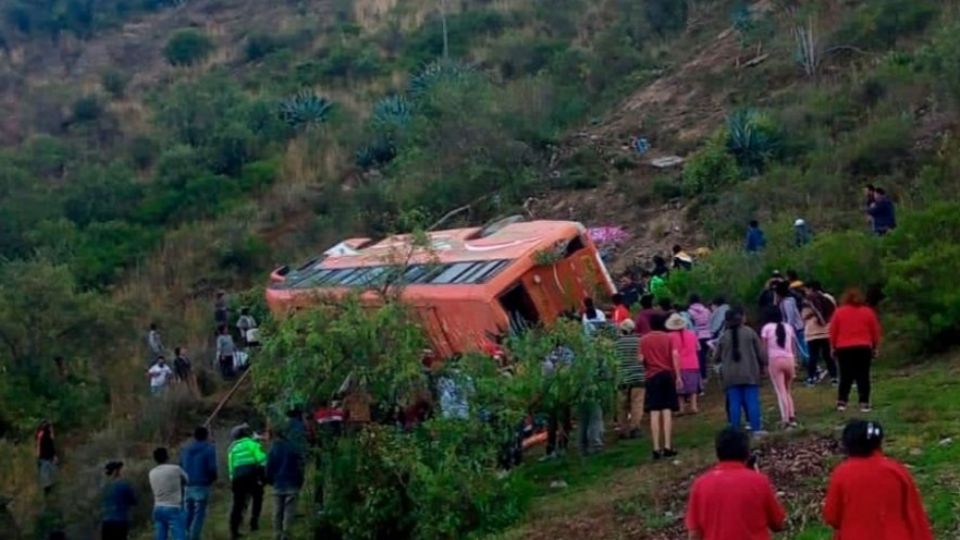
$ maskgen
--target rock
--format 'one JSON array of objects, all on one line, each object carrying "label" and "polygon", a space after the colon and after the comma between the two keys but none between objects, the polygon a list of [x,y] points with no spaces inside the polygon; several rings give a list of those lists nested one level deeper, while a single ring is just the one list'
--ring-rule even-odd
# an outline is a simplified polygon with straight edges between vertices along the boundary
[{"label": "rock", "polygon": [[565,489],[569,486],[568,485],[564,480],[555,480],[550,483],[549,487],[552,489]]},{"label": "rock", "polygon": [[939,441],[939,445],[942,446],[946,446],[952,444],[953,440],[950,436]]},{"label": "rock", "polygon": [[909,455],[914,456],[919,456],[923,454],[923,450],[919,448],[911,448],[909,452]]}]

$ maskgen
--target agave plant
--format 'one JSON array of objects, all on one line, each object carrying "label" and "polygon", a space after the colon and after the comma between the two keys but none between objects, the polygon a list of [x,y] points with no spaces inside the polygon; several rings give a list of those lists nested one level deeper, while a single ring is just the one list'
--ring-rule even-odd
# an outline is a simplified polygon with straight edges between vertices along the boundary
[{"label": "agave plant", "polygon": [[331,101],[309,90],[302,90],[295,95],[282,100],[279,106],[279,111],[281,119],[292,127],[297,128],[319,124],[326,121],[333,105]]},{"label": "agave plant", "polygon": [[363,146],[355,153],[355,162],[357,166],[363,169],[370,169],[389,162],[396,156],[396,148],[394,142],[390,139],[386,137],[378,137],[376,140],[369,144]]},{"label": "agave plant", "polygon": [[373,109],[371,119],[371,125],[377,129],[386,130],[392,130],[398,128],[403,128],[408,125],[412,116],[412,108],[410,102],[404,97],[400,95],[391,95],[380,100],[376,103]]},{"label": "agave plant", "polygon": [[727,138],[726,145],[728,150],[736,159],[743,172],[749,175],[754,175],[762,172],[766,164],[778,154],[781,142],[781,135],[773,119],[768,114],[748,108],[736,110],[727,117]]},{"label": "agave plant", "polygon": [[410,81],[410,93],[414,98],[418,98],[427,93],[439,83],[451,81],[462,81],[474,73],[470,66],[455,61],[447,60],[439,60],[431,63],[427,65],[418,73],[413,76]]}]

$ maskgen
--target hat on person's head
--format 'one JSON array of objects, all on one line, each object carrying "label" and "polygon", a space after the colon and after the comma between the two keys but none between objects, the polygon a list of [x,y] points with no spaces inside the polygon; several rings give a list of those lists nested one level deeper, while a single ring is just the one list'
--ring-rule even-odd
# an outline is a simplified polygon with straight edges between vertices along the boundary
[{"label": "hat on person's head", "polygon": [[629,334],[634,332],[636,328],[636,324],[633,320],[628,318],[620,323],[619,327],[622,332],[626,334]]},{"label": "hat on person's head", "polygon": [[686,329],[687,325],[683,317],[678,314],[674,313],[667,320],[665,324],[666,328],[671,331],[680,330]]},{"label": "hat on person's head", "polygon": [[771,274],[771,277],[774,278],[779,278],[783,277],[782,273],[778,270],[773,270]]},{"label": "hat on person's head", "polygon": [[798,218],[794,223],[794,227],[798,227],[805,226],[806,224],[805,220],[801,218]]}]

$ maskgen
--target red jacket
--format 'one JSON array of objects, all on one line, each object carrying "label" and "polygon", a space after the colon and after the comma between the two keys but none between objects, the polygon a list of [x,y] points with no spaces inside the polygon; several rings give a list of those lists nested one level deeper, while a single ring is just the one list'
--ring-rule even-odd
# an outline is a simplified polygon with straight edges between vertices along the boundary
[{"label": "red jacket", "polygon": [[831,475],[823,514],[826,522],[836,530],[834,540],[933,540],[933,535],[918,490],[906,467],[878,452],[867,458],[849,458],[839,465]]},{"label": "red jacket", "polygon": [[770,529],[780,530],[784,527],[786,516],[784,510],[778,501],[771,483],[767,477],[738,462],[723,461],[695,480],[690,493],[685,520],[688,530],[698,533],[703,540],[767,540],[771,538]]},{"label": "red jacket", "polygon": [[836,310],[830,322],[830,342],[833,350],[846,348],[861,347],[877,348],[881,340],[881,330],[879,322],[873,309],[867,306],[861,306],[843,305]]}]

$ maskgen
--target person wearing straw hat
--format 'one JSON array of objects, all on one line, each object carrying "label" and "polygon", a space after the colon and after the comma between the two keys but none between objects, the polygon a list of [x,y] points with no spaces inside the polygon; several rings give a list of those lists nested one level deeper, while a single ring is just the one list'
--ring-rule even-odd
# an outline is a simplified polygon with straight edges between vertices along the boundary
[{"label": "person wearing straw hat", "polygon": [[618,416],[618,423],[620,438],[631,439],[639,437],[641,433],[640,427],[643,417],[644,385],[644,369],[640,359],[639,350],[640,337],[635,332],[636,326],[633,320],[627,319],[620,323],[619,328],[620,334],[616,343],[616,349],[619,360],[619,387],[621,394],[619,401],[620,405]]},{"label": "person wearing straw hat", "polygon": [[702,388],[702,382],[698,355],[699,349],[699,343],[695,333],[689,329],[683,317],[675,313],[666,320],[666,328],[670,333],[673,348],[679,360],[682,387],[678,389],[680,395],[689,408],[689,412],[695,415],[698,411],[698,405],[697,400]]}]

